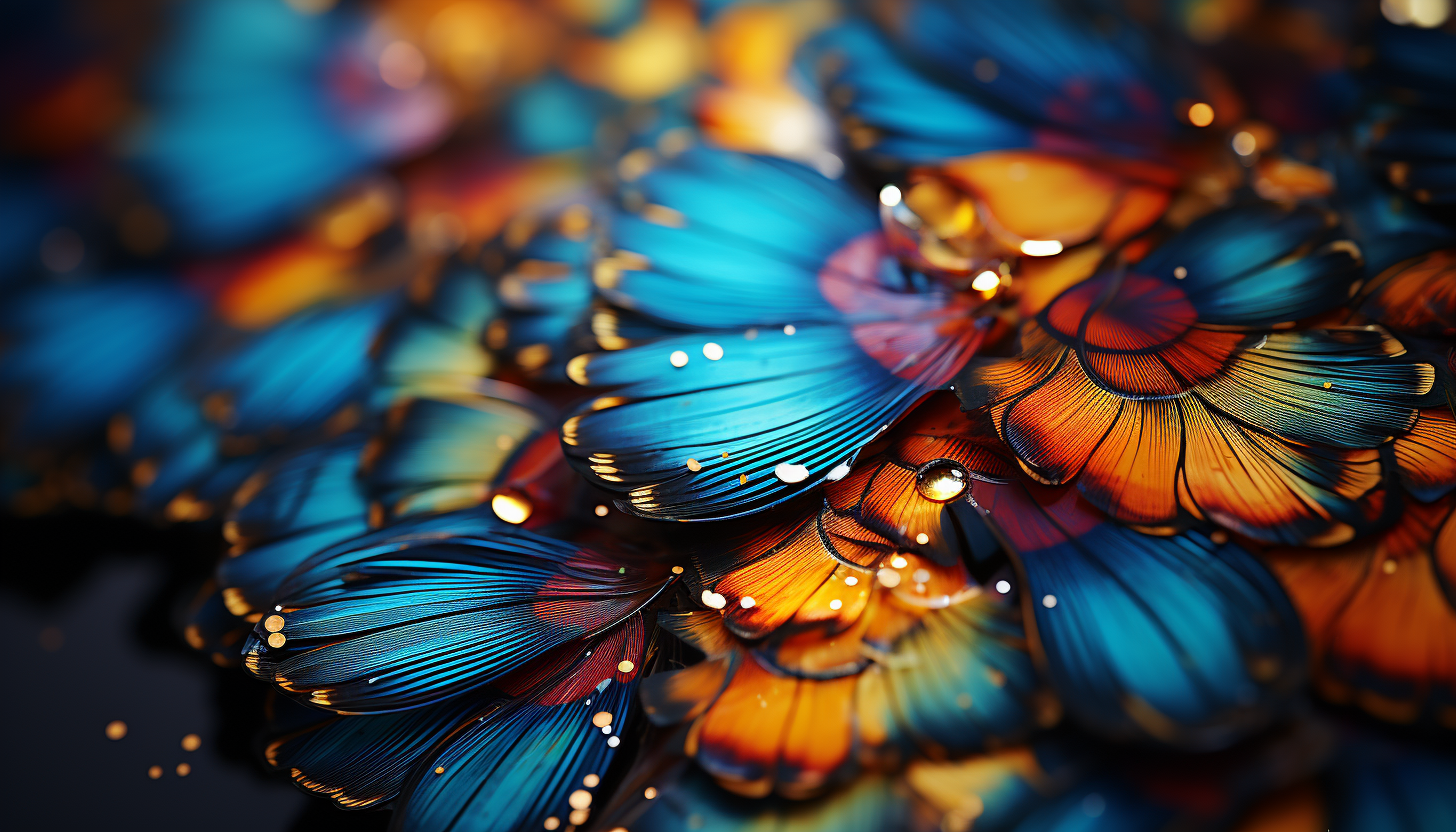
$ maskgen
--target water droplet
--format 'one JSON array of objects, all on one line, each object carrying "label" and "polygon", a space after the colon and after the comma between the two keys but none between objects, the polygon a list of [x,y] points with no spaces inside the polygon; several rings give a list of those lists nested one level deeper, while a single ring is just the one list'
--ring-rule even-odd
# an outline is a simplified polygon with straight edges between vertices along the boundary
[{"label": "water droplet", "polygon": [[783,482],[791,484],[800,482],[808,478],[810,472],[806,466],[788,463],[781,463],[775,467],[775,476]]},{"label": "water droplet", "polygon": [[951,460],[937,460],[925,464],[917,471],[916,480],[917,491],[924,497],[935,502],[947,502],[958,497],[965,492],[969,481],[969,475],[963,466]]}]

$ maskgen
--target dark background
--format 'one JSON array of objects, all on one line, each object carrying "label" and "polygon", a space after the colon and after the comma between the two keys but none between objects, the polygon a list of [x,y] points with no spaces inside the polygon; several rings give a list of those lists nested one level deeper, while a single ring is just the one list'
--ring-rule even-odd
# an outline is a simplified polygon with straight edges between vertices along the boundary
[{"label": "dark background", "polygon": [[[267,689],[236,668],[220,668],[185,644],[180,635],[187,604],[212,568],[220,539],[215,528],[158,530],[136,522],[80,515],[0,521],[4,568],[0,573],[0,630],[11,653],[0,679],[0,712],[4,719],[0,775],[8,805],[4,827],[17,830],[97,830],[307,832],[383,830],[390,818],[385,811],[344,812],[297,789],[286,777],[266,772],[258,750]],[[115,742],[106,736],[106,725],[115,719],[127,723],[127,736]],[[189,732],[201,736],[201,747],[188,753],[180,743]],[[152,765],[164,768],[160,780],[147,777]],[[192,768],[187,777],[178,776],[176,766],[185,762]]]}]

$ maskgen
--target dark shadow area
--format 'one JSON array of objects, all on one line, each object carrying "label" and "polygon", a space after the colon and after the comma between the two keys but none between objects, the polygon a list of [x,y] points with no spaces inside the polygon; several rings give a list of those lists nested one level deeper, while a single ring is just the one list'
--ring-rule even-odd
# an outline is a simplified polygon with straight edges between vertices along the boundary
[{"label": "dark shadow area", "polygon": [[[388,812],[343,813],[324,800],[311,798],[263,766],[258,749],[268,690],[235,668],[221,668],[188,647],[180,635],[189,601],[211,571],[222,544],[215,527],[160,529],[133,521],[89,515],[66,515],[31,519],[0,518],[6,568],[0,571],[0,627],[10,638],[12,654],[0,702],[11,719],[0,773],[12,798],[7,824],[19,829],[144,829],[160,832],[206,829],[211,832],[291,830],[368,832],[387,828]],[[111,738],[119,729],[108,729],[115,720],[126,724],[124,736]]]}]

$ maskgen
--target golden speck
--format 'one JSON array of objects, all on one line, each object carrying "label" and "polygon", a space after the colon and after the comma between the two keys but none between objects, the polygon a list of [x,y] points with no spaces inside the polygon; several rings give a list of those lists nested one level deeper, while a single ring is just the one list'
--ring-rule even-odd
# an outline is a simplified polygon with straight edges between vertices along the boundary
[{"label": "golden speck", "polygon": [[690,471],[695,472],[701,471],[702,467],[701,463],[697,459],[689,458],[686,462],[686,466]]},{"label": "golden speck", "polygon": [[1195,126],[1204,127],[1213,123],[1215,117],[1215,113],[1212,107],[1208,103],[1198,102],[1190,106],[1187,113],[1189,122]]},{"label": "golden speck", "polygon": [[669,357],[669,361],[672,366],[678,368],[684,367],[689,362],[689,356],[684,350],[674,350]]},{"label": "golden speck", "polygon": [[683,566],[673,566],[671,570],[673,574],[679,575],[683,574],[684,570]]},{"label": "golden speck", "polygon": [[890,563],[891,566],[896,569],[904,568],[908,562],[904,556],[896,555],[891,558]]},{"label": "golden speck", "polygon": [[547,818],[544,823],[544,828],[547,830],[556,830],[560,825],[560,820],[556,817],[552,816]]},{"label": "golden speck", "polygon": [[724,351],[721,345],[713,342],[707,342],[702,349],[703,355],[710,360],[715,361],[719,360],[724,356]]},{"label": "golden speck", "polygon": [[579,789],[572,792],[568,798],[568,804],[574,809],[580,810],[588,808],[592,801],[592,797],[591,793],[583,789]]},{"label": "golden speck", "polygon": [[748,482],[748,476],[745,474],[740,474],[739,479],[740,485],[746,485]]},{"label": "golden speck", "polygon": [[601,711],[594,714],[591,721],[593,725],[599,728],[608,727],[612,723],[613,715],[608,711]]},{"label": "golden speck", "polygon": [[434,770],[435,775],[442,775],[445,770],[443,766],[437,766]]},{"label": "golden speck", "polygon": [[622,660],[617,667],[618,671],[622,673],[631,673],[635,668],[635,664],[629,660]]},{"label": "golden speck", "polygon": [[267,617],[264,621],[264,627],[268,632],[273,633],[279,632],[285,627],[285,620],[281,615],[274,614]]},{"label": "golden speck", "polygon": [[927,533],[922,532],[916,535],[916,542],[921,545],[924,545],[928,543],[930,539]]},{"label": "golden speck", "polygon": [[184,762],[177,765],[175,771],[178,777],[185,777],[189,775],[191,771],[191,767],[190,764]]},{"label": "golden speck", "polygon": [[124,738],[129,728],[123,720],[114,720],[106,725],[105,730],[105,735],[112,740],[119,740]]},{"label": "golden speck", "polygon": [[1324,389],[1332,389],[1332,382],[1326,381],[1321,384]]},{"label": "golden speck", "polygon": [[599,776],[593,773],[588,773],[583,779],[583,785],[589,788],[595,788],[600,782]]},{"label": "golden speck", "polygon": [[572,811],[568,817],[569,822],[574,825],[579,826],[585,823],[589,816],[589,811],[585,808]]},{"label": "golden speck", "polygon": [[491,508],[497,517],[508,523],[517,525],[525,522],[531,515],[533,511],[532,502],[524,495],[516,492],[504,491],[494,495],[491,500]]},{"label": "golden speck", "polygon": [[195,733],[189,733],[182,738],[181,742],[181,746],[184,750],[189,752],[197,750],[201,744],[201,740],[199,735]]},{"label": "golden speck", "polygon": [[1397,561],[1393,559],[1386,559],[1382,565],[1382,571],[1387,575],[1396,573],[1398,566]]},{"label": "golden speck", "polygon": [[655,787],[648,786],[644,791],[644,797],[649,800],[655,799],[658,793]]},{"label": "golden speck", "polygon": [[594,512],[597,517],[605,517],[609,512],[609,508],[603,504],[595,507]]},{"label": "golden speck", "polygon": [[149,778],[154,780],[162,778],[163,773],[163,768],[159,765],[154,765],[148,768],[147,773]]},{"label": "golden speck", "polygon": [[721,458],[726,460],[730,458],[729,452],[725,451],[721,453]]},{"label": "golden speck", "polygon": [[973,279],[971,286],[973,290],[980,292],[994,291],[1000,284],[1001,280],[998,274],[989,270],[982,272]]},{"label": "golden speck", "polygon": [[268,645],[273,648],[280,648],[284,646],[287,640],[283,633],[273,633],[268,636],[267,641]]},{"label": "golden speck", "polygon": [[1188,273],[1186,267],[1179,266],[1174,269],[1173,274],[1175,278],[1180,280],[1185,279]]}]

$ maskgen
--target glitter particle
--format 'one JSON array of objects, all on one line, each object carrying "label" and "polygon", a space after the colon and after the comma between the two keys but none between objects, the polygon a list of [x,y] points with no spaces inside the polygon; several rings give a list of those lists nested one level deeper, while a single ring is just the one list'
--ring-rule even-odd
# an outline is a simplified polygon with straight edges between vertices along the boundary
[{"label": "glitter particle", "polygon": [[110,740],[119,740],[123,738],[127,735],[128,727],[124,721],[118,720],[114,720],[106,725],[105,734]]},{"label": "glitter particle", "polygon": [[187,752],[195,751],[201,746],[201,739],[199,735],[195,733],[189,733],[182,738],[181,743],[181,747]]}]

